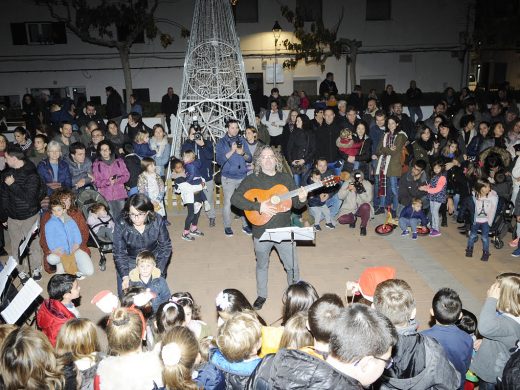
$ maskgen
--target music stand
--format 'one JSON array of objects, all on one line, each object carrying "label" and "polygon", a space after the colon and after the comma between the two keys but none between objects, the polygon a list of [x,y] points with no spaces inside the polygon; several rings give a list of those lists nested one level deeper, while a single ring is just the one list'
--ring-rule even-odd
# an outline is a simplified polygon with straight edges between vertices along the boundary
[{"label": "music stand", "polygon": [[27,249],[30,245],[33,239],[38,235],[39,231],[39,217],[31,227],[30,231],[26,233],[24,237],[20,242],[18,249],[18,256],[19,264],[22,265],[24,256],[27,256],[27,260],[29,272],[29,276],[32,275],[32,271],[30,263],[30,250],[28,251]]},{"label": "music stand", "polygon": [[279,243],[283,241],[291,241],[292,255],[292,260],[291,266],[292,272],[292,276],[291,280],[294,282],[295,247],[295,241],[315,241],[315,230],[311,227],[293,227],[284,227],[280,228],[266,229],[262,236],[259,239],[259,241],[270,241],[274,242]]}]

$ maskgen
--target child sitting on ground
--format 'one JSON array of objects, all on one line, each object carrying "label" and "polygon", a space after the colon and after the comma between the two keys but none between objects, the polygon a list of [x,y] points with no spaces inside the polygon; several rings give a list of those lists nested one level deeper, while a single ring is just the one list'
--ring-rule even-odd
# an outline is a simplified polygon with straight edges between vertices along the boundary
[{"label": "child sitting on ground", "polygon": [[153,253],[145,250],[139,253],[136,258],[136,268],[130,271],[129,276],[129,287],[142,287],[149,290],[157,296],[152,301],[152,306],[155,313],[159,306],[163,303],[168,301],[170,297],[170,292],[166,280],[161,276],[161,272],[156,266],[156,260]]},{"label": "child sitting on ground", "polygon": [[202,205],[201,195],[200,195],[203,189],[203,184],[193,185],[188,182],[184,166],[177,163],[174,167],[175,175],[175,179],[174,186],[175,192],[180,194],[184,205],[187,208],[188,214],[185,220],[184,229],[182,234],[182,238],[187,241],[194,241],[194,236],[201,237],[205,235],[199,230],[197,225]]},{"label": "child sitting on ground", "polygon": [[[343,156],[346,160],[350,156],[354,156],[358,155],[364,142],[358,141],[351,130],[344,128],[346,129],[341,130],[340,135],[336,141],[336,145]],[[360,161],[355,161],[353,164],[353,169],[355,170],[359,169]]]},{"label": "child sitting on ground", "polygon": [[205,338],[211,334],[209,326],[205,322],[200,319],[200,307],[196,304],[192,295],[188,292],[177,292],[172,295],[169,300],[180,305],[183,307],[185,315],[185,326],[187,327],[194,333],[198,340]]},{"label": "child sitting on ground", "polygon": [[441,288],[435,295],[433,299],[431,313],[434,317],[436,322],[433,327],[422,332],[423,335],[434,338],[442,345],[450,361],[460,374],[461,382],[459,387],[463,387],[465,380],[465,376],[470,366],[473,348],[473,341],[470,335],[458,328],[456,324],[462,316],[462,303],[458,294],[453,290],[449,288]]},{"label": "child sitting on ground", "polygon": [[[326,203],[329,194],[323,193],[323,187],[309,193],[308,198],[308,205],[310,214],[314,217],[314,229],[317,231],[321,231],[320,222],[323,216],[326,222],[325,226],[330,229],[334,229],[335,227],[332,221],[332,217],[329,209]],[[313,169],[311,173],[308,181],[316,183],[321,181],[321,172],[317,169]]]},{"label": "child sitting on ground", "polygon": [[72,301],[80,297],[80,287],[76,276],[69,274],[56,274],[48,281],[47,290],[49,298],[44,300],[37,312],[36,319],[37,325],[48,338],[52,345],[55,346],[58,333],[63,324],[70,319],[79,317],[79,312]]},{"label": "child sitting on ground", "polygon": [[56,265],[57,273],[75,273],[78,277],[89,276],[94,273],[92,262],[89,255],[79,248],[82,242],[81,233],[77,224],[67,213],[61,199],[52,199],[49,206],[53,215],[45,225],[45,236],[48,248],[51,252],[47,257],[48,264]]},{"label": "child sitting on ground", "polygon": [[422,210],[422,200],[417,198],[412,200],[412,203],[404,208],[401,212],[399,218],[399,226],[402,230],[402,237],[409,235],[408,228],[409,226],[412,231],[412,239],[415,240],[418,238],[417,227],[420,221],[421,226],[426,227],[428,222],[428,220],[426,216]]},{"label": "child sitting on ground", "polygon": [[92,230],[100,240],[108,242],[112,242],[113,240],[114,222],[112,217],[108,213],[106,206],[102,203],[96,203],[89,208],[89,213],[87,221],[88,224]]},{"label": "child sitting on ground", "polygon": [[[223,373],[226,382],[219,385],[223,387],[210,387],[213,388],[245,388],[250,375],[261,361],[257,354],[261,344],[261,325],[254,312],[249,312],[245,311],[234,315],[230,318],[220,327],[216,341],[218,348],[210,350],[210,366],[214,366],[217,370]],[[210,377],[203,372],[211,368],[207,366],[199,374],[197,381],[200,387],[208,388],[206,380]]]}]

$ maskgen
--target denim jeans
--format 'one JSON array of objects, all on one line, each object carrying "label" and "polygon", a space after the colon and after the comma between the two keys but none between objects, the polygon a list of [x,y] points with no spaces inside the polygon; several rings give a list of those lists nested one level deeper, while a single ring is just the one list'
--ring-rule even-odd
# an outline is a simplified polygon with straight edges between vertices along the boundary
[{"label": "denim jeans", "polygon": [[439,231],[439,225],[440,227],[439,218],[439,211],[442,204],[442,203],[437,202],[433,201],[430,201],[431,221],[431,226],[433,230]]},{"label": "denim jeans", "polygon": [[484,380],[479,379],[479,390],[495,390],[496,388],[496,384],[491,383],[483,381]]},{"label": "denim jeans", "polygon": [[418,232],[417,231],[417,227],[420,221],[420,219],[414,218],[404,218],[400,217],[398,223],[399,221],[399,227],[400,227],[402,231],[407,231],[408,227],[411,227],[412,233]]},{"label": "denim jeans", "polygon": [[422,121],[423,117],[423,115],[422,110],[420,106],[409,106],[408,109],[410,116],[411,121],[415,123],[416,122],[415,117],[416,115],[417,117],[417,121]]},{"label": "denim jeans", "polygon": [[[223,207],[222,209],[223,223],[225,228],[230,228],[232,221],[231,198],[235,190],[239,186],[243,179],[233,179],[226,177],[222,177],[222,189],[224,193]],[[243,227],[248,226],[246,220],[244,216],[241,217]]]},{"label": "denim jeans", "polygon": [[322,205],[324,206],[319,206],[309,207],[309,213],[313,216],[314,220],[314,225],[319,225],[321,220],[322,220],[322,216],[324,218],[326,223],[332,223],[331,213],[330,210],[327,206],[328,205]]},{"label": "denim jeans", "polygon": [[[336,176],[339,176],[341,173],[343,166],[343,162],[339,160],[338,161],[330,162],[327,164],[327,168],[329,169],[333,169]],[[338,164],[339,166],[339,167],[337,166]]]},{"label": "denim jeans", "polygon": [[399,177],[395,176],[387,176],[386,181],[386,196],[378,196],[379,184],[379,175],[375,175],[374,194],[374,206],[386,208],[387,204],[392,205],[393,210],[397,211],[398,207],[398,194],[399,190],[398,185],[399,181]]},{"label": "denim jeans", "polygon": [[342,201],[339,199],[338,194],[334,194],[331,198],[329,198],[326,202],[327,207],[330,209],[330,214],[333,219],[336,218],[337,215],[342,204]]},{"label": "denim jeans", "polygon": [[490,227],[487,222],[483,223],[479,223],[475,222],[471,228],[470,235],[468,241],[468,245],[467,245],[469,249],[473,249],[474,244],[478,239],[478,230],[481,229],[481,238],[483,246],[483,251],[487,253],[489,252],[489,233]]},{"label": "denim jeans", "polygon": [[206,197],[206,199],[209,203],[211,207],[206,213],[208,218],[215,218],[216,214],[214,204],[214,181],[212,180],[208,180],[210,181],[206,181],[206,187],[203,191]]},{"label": "denim jeans", "polygon": [[306,172],[310,169],[311,165],[306,163],[306,164],[303,165],[305,166],[304,173],[293,173],[293,177],[296,187],[300,187],[301,185],[305,185],[305,183],[302,184],[302,180],[305,175]]}]

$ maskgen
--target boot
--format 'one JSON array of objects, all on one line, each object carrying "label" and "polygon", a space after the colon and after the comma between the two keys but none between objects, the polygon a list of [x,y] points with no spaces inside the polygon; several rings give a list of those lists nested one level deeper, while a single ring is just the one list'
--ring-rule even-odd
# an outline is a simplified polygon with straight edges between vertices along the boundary
[{"label": "boot", "polygon": [[441,216],[441,227],[446,227],[448,226],[447,219],[447,215],[446,213],[442,213]]},{"label": "boot", "polygon": [[483,251],[482,256],[480,260],[483,261],[488,261],[490,254],[489,252]]},{"label": "boot", "polygon": [[360,235],[362,236],[366,236],[367,234],[366,227],[361,227],[360,230]]},{"label": "boot", "polygon": [[466,248],[466,253],[465,251],[466,255],[465,253],[466,257],[467,257],[471,258],[473,254],[473,248]]}]

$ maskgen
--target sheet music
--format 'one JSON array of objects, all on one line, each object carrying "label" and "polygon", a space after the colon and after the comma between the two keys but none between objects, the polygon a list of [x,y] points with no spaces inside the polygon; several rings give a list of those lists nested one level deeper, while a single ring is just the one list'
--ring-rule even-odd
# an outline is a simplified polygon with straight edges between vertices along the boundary
[{"label": "sheet music", "polygon": [[19,257],[23,254],[27,247],[34,233],[38,230],[39,226],[39,217],[32,226],[30,230],[27,234],[24,240],[20,245],[18,249]]},{"label": "sheet music", "polygon": [[4,267],[2,271],[0,273],[0,296],[1,296],[5,288],[8,279],[13,270],[15,269],[17,265],[17,261],[11,256],[10,256],[7,263]]},{"label": "sheet music", "polygon": [[292,226],[294,227],[289,227],[270,229],[266,229],[262,236],[260,237],[259,241],[272,241],[278,243],[282,241],[291,241],[291,232],[294,232],[294,241],[310,241],[314,240],[315,236],[313,227],[303,227],[303,228]]},{"label": "sheet music", "polygon": [[40,294],[43,290],[41,286],[36,283],[32,278],[30,278],[16,296],[6,309],[1,312],[1,315],[8,324],[15,324],[20,317]]}]

